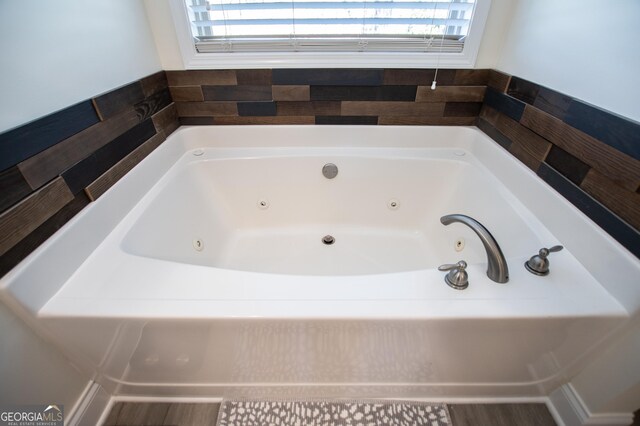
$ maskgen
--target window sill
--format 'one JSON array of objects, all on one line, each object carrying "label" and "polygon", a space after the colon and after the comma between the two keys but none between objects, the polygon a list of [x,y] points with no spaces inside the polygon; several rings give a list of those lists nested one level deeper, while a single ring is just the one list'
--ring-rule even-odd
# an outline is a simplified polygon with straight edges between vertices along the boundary
[{"label": "window sill", "polygon": [[185,69],[243,69],[288,68],[441,68],[474,68],[475,63],[491,1],[487,0],[477,0],[473,19],[462,53],[445,53],[441,54],[416,52],[264,52],[198,53],[195,48],[190,26],[186,16],[186,8],[184,0],[171,0],[170,5],[183,63]]},{"label": "window sill", "polygon": [[473,68],[475,61],[475,57],[471,58],[463,54],[442,54],[440,58],[433,54],[415,53],[371,52],[313,52],[277,53],[273,52],[255,53],[195,53],[183,58],[185,69],[232,69],[281,68],[437,68]]}]

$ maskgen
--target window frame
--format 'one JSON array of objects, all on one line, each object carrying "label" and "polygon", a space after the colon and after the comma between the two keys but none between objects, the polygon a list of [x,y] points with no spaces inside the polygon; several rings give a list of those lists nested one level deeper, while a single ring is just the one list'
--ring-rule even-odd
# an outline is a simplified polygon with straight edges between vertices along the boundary
[{"label": "window frame", "polygon": [[183,63],[185,70],[210,69],[249,69],[272,68],[437,68],[474,68],[491,3],[491,0],[476,0],[475,12],[461,53],[388,52],[252,52],[206,53],[197,52],[188,19],[187,7],[184,0],[170,0],[171,12]]}]

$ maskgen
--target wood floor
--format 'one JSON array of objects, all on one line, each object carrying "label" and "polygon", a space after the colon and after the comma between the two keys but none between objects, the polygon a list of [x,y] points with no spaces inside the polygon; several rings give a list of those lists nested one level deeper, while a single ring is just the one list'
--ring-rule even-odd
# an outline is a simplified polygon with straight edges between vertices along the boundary
[{"label": "wood floor", "polygon": [[[181,403],[125,403],[119,402],[114,405],[106,421],[103,426],[162,426],[211,426],[215,424],[220,404],[208,403],[185,404]],[[453,426],[557,426],[545,404],[530,403],[532,404],[447,404],[452,418]]]},{"label": "wood floor", "polygon": [[556,424],[547,408],[545,404],[540,403],[538,404],[531,403],[529,404],[450,404],[448,405],[452,420],[453,426],[556,426]]}]

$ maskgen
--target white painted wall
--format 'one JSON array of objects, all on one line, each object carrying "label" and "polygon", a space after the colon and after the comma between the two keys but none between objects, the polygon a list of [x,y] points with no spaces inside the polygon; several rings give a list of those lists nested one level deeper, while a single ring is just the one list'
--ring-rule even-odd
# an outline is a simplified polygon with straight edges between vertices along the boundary
[{"label": "white painted wall", "polygon": [[28,2],[20,1],[0,1],[0,52],[2,52],[0,68],[0,132],[4,131],[155,72],[161,69],[142,0],[111,0],[86,3],[75,0],[33,0]]},{"label": "white painted wall", "polygon": [[613,1],[593,0],[511,0],[515,5],[510,27],[496,67],[504,72],[521,77],[575,97],[602,108],[635,120],[640,121],[640,82],[638,78],[640,71],[640,54],[637,44],[640,39],[640,0],[617,0]]}]

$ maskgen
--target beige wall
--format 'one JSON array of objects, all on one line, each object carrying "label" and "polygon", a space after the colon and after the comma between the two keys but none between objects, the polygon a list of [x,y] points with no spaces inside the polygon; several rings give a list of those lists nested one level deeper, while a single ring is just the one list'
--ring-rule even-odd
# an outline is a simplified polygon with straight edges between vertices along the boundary
[{"label": "beige wall", "polygon": [[510,27],[511,20],[514,10],[514,0],[492,0],[491,5],[484,32],[475,67],[480,69],[487,68],[496,68]]},{"label": "beige wall", "polygon": [[163,70],[182,70],[184,67],[171,14],[170,0],[144,0],[144,3],[161,65]]}]

